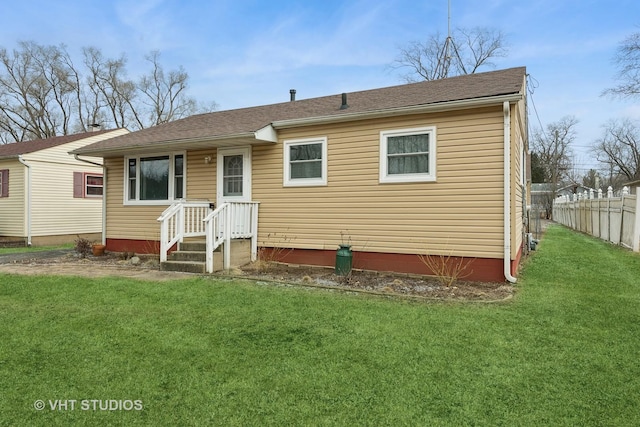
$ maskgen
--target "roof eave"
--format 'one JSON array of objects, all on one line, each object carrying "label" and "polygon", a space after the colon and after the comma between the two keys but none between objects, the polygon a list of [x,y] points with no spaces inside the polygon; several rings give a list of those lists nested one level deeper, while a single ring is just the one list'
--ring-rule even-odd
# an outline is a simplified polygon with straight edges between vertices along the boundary
[{"label": "roof eave", "polygon": [[70,152],[70,154],[77,154],[87,156],[108,157],[129,154],[134,154],[153,153],[161,151],[176,151],[188,149],[211,148],[216,147],[237,146],[243,144],[250,144],[248,145],[275,142],[266,137],[267,133],[264,129],[254,132],[248,132],[226,135],[211,136],[173,140],[169,140],[133,145],[129,145],[125,147],[101,148],[97,148],[83,147]]},{"label": "roof eave", "polygon": [[440,112],[455,110],[476,108],[488,105],[502,105],[504,101],[512,102],[516,102],[523,99],[522,92],[487,97],[418,105],[350,113],[345,113],[338,115],[331,115],[274,121],[272,124],[273,128],[278,129],[288,128],[319,124],[333,123],[393,116],[412,114]]}]

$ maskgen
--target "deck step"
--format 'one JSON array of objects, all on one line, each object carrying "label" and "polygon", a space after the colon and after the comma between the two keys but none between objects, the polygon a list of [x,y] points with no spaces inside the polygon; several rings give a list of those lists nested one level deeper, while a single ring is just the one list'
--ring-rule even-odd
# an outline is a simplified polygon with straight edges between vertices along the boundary
[{"label": "deck step", "polygon": [[178,250],[180,251],[175,251],[171,253],[168,257],[168,261],[187,261],[206,262],[206,252],[202,251],[192,251]]},{"label": "deck step", "polygon": [[163,271],[173,271],[195,273],[202,274],[206,273],[205,262],[189,261],[167,261],[161,262],[160,269]]},{"label": "deck step", "polygon": [[183,242],[179,244],[179,250],[181,251],[192,252],[206,252],[206,242],[193,241],[191,242]]}]

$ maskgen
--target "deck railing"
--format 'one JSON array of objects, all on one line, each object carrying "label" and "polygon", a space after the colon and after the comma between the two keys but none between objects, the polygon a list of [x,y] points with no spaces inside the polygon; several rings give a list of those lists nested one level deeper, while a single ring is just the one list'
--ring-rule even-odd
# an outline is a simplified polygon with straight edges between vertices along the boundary
[{"label": "deck railing", "polygon": [[230,267],[230,240],[251,238],[251,259],[256,260],[257,253],[258,202],[235,202],[225,203],[212,211],[208,202],[191,202],[181,201],[173,204],[165,210],[157,220],[161,223],[160,242],[160,261],[163,262],[167,260],[169,250],[177,243],[182,242],[185,237],[197,237],[204,236],[206,240],[206,272],[213,273],[213,251],[223,243],[228,250],[224,251],[223,265],[225,270]]},{"label": "deck railing", "polygon": [[185,237],[205,236],[205,226],[203,222],[204,219],[211,211],[209,202],[191,202],[181,201],[174,203],[164,211],[157,220],[161,223],[160,238],[160,262],[166,261],[168,252],[172,246],[179,242],[182,242]]},{"label": "deck railing", "polygon": [[230,241],[233,239],[240,239],[251,238],[251,258],[254,262],[257,257],[258,202],[232,202],[230,203],[225,203],[210,213],[203,221],[205,225],[206,239],[206,271],[211,274],[214,268],[213,263],[213,252],[223,243],[227,249],[223,253],[223,267],[225,270],[230,268],[231,258]]}]

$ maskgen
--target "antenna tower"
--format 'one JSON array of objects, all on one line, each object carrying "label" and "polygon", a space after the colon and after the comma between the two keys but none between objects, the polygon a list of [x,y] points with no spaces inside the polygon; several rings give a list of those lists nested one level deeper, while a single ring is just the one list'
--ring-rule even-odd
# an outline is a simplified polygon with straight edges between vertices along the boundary
[{"label": "antenna tower", "polygon": [[434,75],[434,79],[440,79],[448,77],[452,57],[451,52],[452,49],[457,52],[455,45],[451,36],[451,0],[448,0],[448,18],[447,37],[443,46],[443,48],[439,56],[438,61]]}]

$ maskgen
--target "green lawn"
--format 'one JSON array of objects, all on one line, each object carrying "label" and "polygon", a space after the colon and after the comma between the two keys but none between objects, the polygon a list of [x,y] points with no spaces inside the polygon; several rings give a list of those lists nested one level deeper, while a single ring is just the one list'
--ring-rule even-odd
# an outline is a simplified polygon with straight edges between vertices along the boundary
[{"label": "green lawn", "polygon": [[[513,301],[497,304],[421,303],[299,288],[201,278],[163,283],[151,283],[116,278],[94,279],[0,275],[0,425],[252,425],[482,425],[529,426],[640,425],[640,256],[554,225],[549,229],[534,257],[528,260]],[[142,410],[98,410],[110,400],[129,407],[137,400]],[[75,409],[51,410],[55,399],[77,400]],[[36,400],[44,400],[45,410],[34,410]]]},{"label": "green lawn", "polygon": [[73,249],[75,244],[63,244],[65,245],[47,246],[42,246],[20,247],[14,247],[0,248],[0,255],[19,253],[24,253],[45,251],[63,249]]}]

